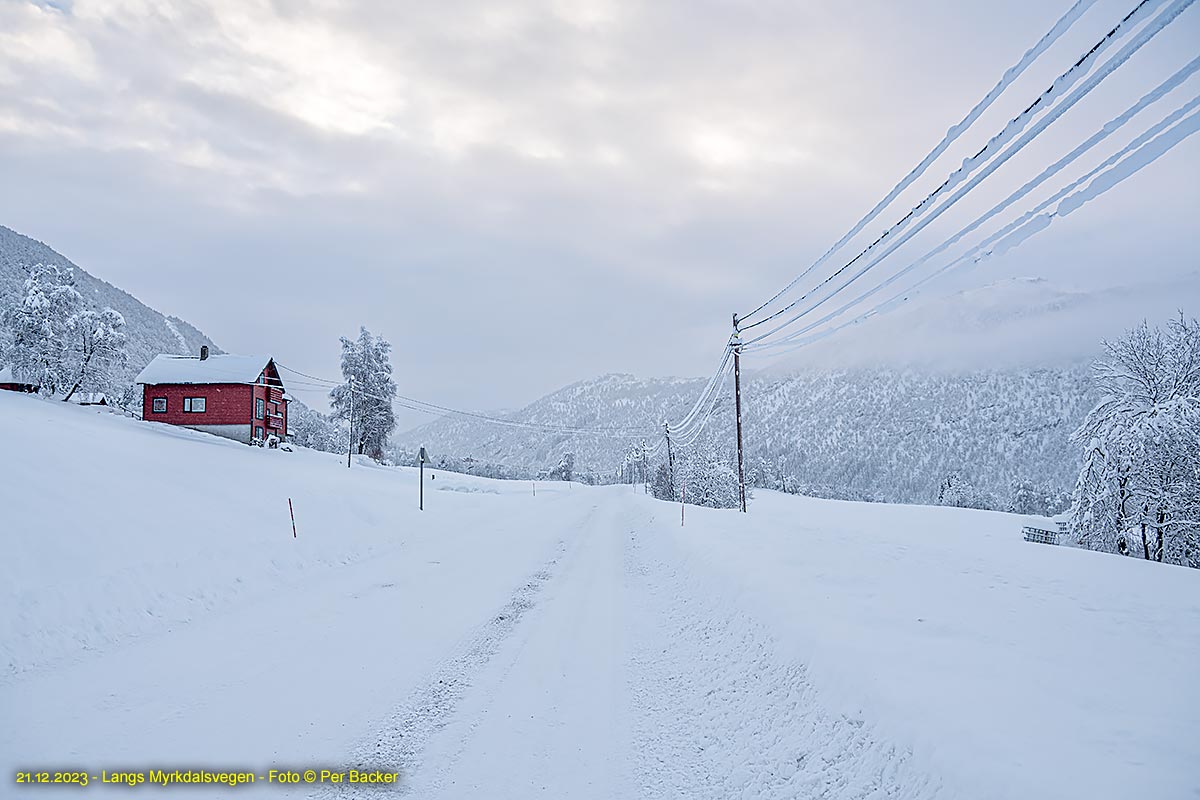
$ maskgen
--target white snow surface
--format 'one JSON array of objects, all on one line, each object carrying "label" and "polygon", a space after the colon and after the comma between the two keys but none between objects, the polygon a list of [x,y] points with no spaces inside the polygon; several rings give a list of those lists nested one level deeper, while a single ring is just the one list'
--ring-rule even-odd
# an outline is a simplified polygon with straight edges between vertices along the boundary
[{"label": "white snow surface", "polygon": [[[29,769],[144,770],[153,767],[244,769],[373,766],[400,772],[398,787],[365,791],[316,786],[178,789],[189,797],[350,795],[431,798],[1195,798],[1200,791],[1200,572],[1022,541],[1020,525],[1047,521],[991,512],[816,500],[758,491],[748,515],[688,507],[654,501],[635,488],[538,483],[492,481],[438,472],[417,511],[417,473],[304,450],[272,451],[36,397],[0,392],[0,449],[0,503],[0,757],[4,796],[168,795],[157,787],[17,788],[12,775]],[[295,507],[298,538],[292,537],[287,498]]]},{"label": "white snow surface", "polygon": [[270,356],[214,354],[203,360],[199,357],[159,354],[135,377],[134,384],[169,384],[254,383],[271,360]]}]

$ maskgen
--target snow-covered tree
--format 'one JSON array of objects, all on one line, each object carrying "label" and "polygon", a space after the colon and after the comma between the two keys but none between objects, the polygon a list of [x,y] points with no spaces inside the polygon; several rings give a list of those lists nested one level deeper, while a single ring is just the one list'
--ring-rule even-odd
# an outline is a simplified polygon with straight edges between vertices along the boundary
[{"label": "snow-covered tree", "polygon": [[1200,441],[1200,323],[1181,314],[1163,329],[1151,327],[1144,321],[1118,341],[1105,344],[1105,356],[1095,364],[1095,381],[1102,398],[1072,437],[1084,449],[1084,463],[1077,482],[1070,526],[1081,544],[1090,548],[1139,556],[1146,559],[1200,567]]},{"label": "snow-covered tree", "polygon": [[994,496],[987,492],[980,490],[958,473],[952,473],[940,484],[936,500],[939,505],[978,509],[993,510],[998,507],[998,501]]},{"label": "snow-covered tree", "polygon": [[722,446],[712,433],[705,431],[691,447],[682,449],[682,471],[677,461],[677,473],[681,482],[686,484],[685,501],[692,504],[717,508],[737,508],[740,504],[736,456],[728,445]]},{"label": "snow-covered tree", "polygon": [[297,445],[327,452],[344,452],[347,440],[347,432],[344,425],[340,425],[325,415],[312,409],[299,400],[292,400],[288,405],[288,420],[289,440]]},{"label": "snow-covered tree", "polygon": [[[1079,544],[1089,549],[1125,554],[1131,554],[1129,535],[1131,466],[1127,449],[1117,445],[1110,439],[1103,446],[1099,437],[1088,442],[1073,497],[1069,527],[1074,533]],[[1145,549],[1145,556],[1149,559],[1148,544]]]},{"label": "snow-covered tree", "polygon": [[573,480],[575,465],[575,456],[573,452],[564,453],[557,466],[549,472],[547,477],[552,480],[570,481]]},{"label": "snow-covered tree", "polygon": [[120,313],[110,308],[99,311],[87,309],[80,310],[72,327],[73,339],[68,356],[68,367],[72,382],[63,399],[68,401],[77,390],[113,392],[119,382],[118,371],[125,366],[127,359],[125,349],[126,342],[125,321]]},{"label": "snow-covered tree", "polygon": [[630,446],[625,454],[620,472],[621,476],[620,481],[626,483],[638,483],[647,481],[647,467],[644,461],[644,453],[640,445],[635,444]]},{"label": "snow-covered tree", "polygon": [[1155,560],[1200,568],[1200,480],[1200,407],[1200,393],[1189,409],[1176,403],[1161,416],[1146,449],[1146,467],[1140,487],[1139,530]]},{"label": "snow-covered tree", "polygon": [[1015,480],[1011,486],[1007,511],[1018,514],[1051,516],[1061,513],[1071,506],[1071,493],[1056,489],[1047,484],[1035,482],[1031,480]]},{"label": "snow-covered tree", "polygon": [[53,265],[37,264],[32,267],[29,277],[24,281],[24,298],[3,316],[11,337],[7,357],[14,371],[27,381],[38,385],[42,393],[51,395],[68,387],[74,378],[71,353],[83,304],[82,297],[73,285],[70,272]]},{"label": "snow-covered tree", "polygon": [[374,336],[363,326],[357,339],[342,338],[342,372],[347,381],[330,392],[333,419],[346,420],[351,424],[355,451],[378,459],[383,458],[388,438],[395,428],[396,422],[392,403],[398,390],[393,380],[390,359],[391,345],[381,337]]}]

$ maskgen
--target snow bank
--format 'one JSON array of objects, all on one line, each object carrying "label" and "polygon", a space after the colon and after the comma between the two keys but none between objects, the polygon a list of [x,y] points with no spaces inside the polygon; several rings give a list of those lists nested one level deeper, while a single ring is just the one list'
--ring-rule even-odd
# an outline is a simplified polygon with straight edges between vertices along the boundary
[{"label": "snow bank", "polygon": [[[416,472],[307,451],[274,452],[86,408],[0,392],[0,443],[3,447],[0,583],[0,769],[71,764],[94,770],[167,764],[266,768],[369,763],[399,769],[412,796],[713,798],[886,797],[915,799],[1193,798],[1200,783],[1200,572],[1021,540],[1027,518],[974,510],[825,501],[758,491],[749,515],[691,507],[681,528],[678,509],[624,486],[604,487],[504,482],[439,473],[418,512]],[[293,498],[299,537],[293,540],[287,498]],[[290,796],[278,787],[255,786],[247,792]]]},{"label": "snow bank", "polygon": [[961,509],[825,501],[758,491],[749,516],[689,509],[685,529],[675,519],[662,523],[661,558],[705,578],[697,592],[765,623],[785,656],[807,667],[807,677],[830,710],[875,724],[875,735],[910,746],[928,768],[974,798],[1067,798],[1191,797],[1200,789],[1200,720],[1200,572],[1022,540],[1020,525],[1036,518]]},{"label": "snow bank", "polygon": [[[344,458],[300,448],[291,453],[250,447],[186,429],[137,421],[103,412],[0,391],[0,440],[3,444],[4,472],[0,487],[0,549],[0,683],[31,670],[162,631],[270,594],[335,568],[397,552],[414,534],[429,532],[417,510],[416,470],[377,467],[364,458],[347,471]],[[455,501],[452,520],[439,513],[437,520],[476,536],[484,516],[471,496]],[[471,492],[498,492],[491,481],[464,477],[454,483]],[[299,538],[293,538],[287,499],[292,498]],[[549,533],[533,533],[540,547],[548,547]],[[427,480],[426,508],[436,505],[430,493]]]}]

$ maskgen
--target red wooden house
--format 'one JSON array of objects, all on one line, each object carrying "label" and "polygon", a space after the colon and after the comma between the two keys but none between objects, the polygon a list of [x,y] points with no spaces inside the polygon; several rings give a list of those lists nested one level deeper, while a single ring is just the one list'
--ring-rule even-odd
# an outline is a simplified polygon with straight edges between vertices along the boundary
[{"label": "red wooden house", "polygon": [[136,383],[143,385],[143,419],[183,426],[247,443],[264,439],[273,434],[281,440],[286,440],[288,399],[276,366],[269,356],[209,355],[207,347],[202,347],[200,357],[157,355],[137,376]]}]

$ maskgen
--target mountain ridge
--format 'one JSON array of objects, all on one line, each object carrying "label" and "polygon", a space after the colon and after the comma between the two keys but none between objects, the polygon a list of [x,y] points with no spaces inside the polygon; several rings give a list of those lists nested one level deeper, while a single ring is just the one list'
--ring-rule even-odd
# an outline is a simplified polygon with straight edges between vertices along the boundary
[{"label": "mountain ridge", "polygon": [[[765,373],[743,376],[743,417],[748,482],[767,488],[802,487],[806,493],[843,498],[916,503],[933,502],[941,481],[954,474],[999,497],[1008,497],[1017,481],[1031,482],[1062,493],[1072,487],[1079,456],[1069,437],[1095,400],[1088,367],[1076,366],[1020,369],[980,369],[969,372],[936,372],[913,369],[810,370],[782,377]],[[395,436],[394,445],[400,452],[426,446],[430,453],[541,472],[551,471],[566,452],[574,454],[577,471],[615,476],[640,447],[643,437],[554,433],[501,427],[473,418],[444,417]],[[618,374],[576,383],[544,397],[505,418],[520,422],[594,428],[644,426],[649,447],[662,437],[662,420],[682,417],[706,383],[706,379],[644,379]],[[725,381],[706,432],[728,456],[735,436],[731,381]]]},{"label": "mountain ridge", "polygon": [[[206,345],[215,353],[223,352],[207,335],[190,323],[176,316],[164,314],[138,300],[134,295],[95,276],[43,242],[0,224],[0,308],[10,307],[19,301],[23,293],[23,284],[32,266],[39,263],[50,264],[70,270],[74,278],[76,288],[88,304],[97,308],[110,307],[122,314],[126,323],[128,365],[122,370],[121,377],[129,382],[156,354],[194,355],[198,353],[201,346]],[[0,352],[5,343],[0,339]]]}]

